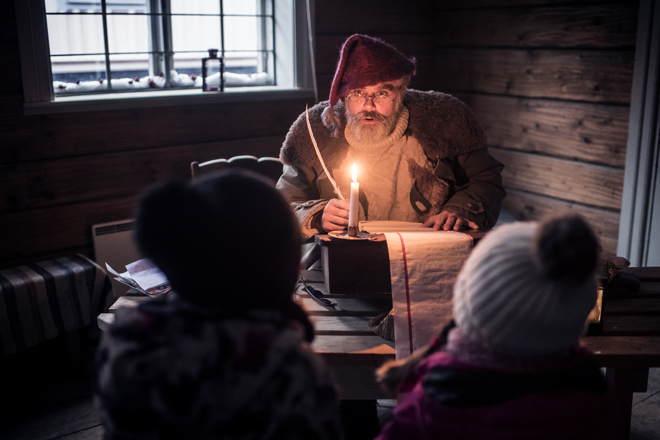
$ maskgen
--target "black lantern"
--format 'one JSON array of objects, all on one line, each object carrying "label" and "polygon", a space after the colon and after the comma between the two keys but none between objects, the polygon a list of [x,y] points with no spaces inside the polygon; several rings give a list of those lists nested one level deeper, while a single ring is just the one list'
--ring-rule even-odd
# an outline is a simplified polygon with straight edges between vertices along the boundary
[{"label": "black lantern", "polygon": [[[217,57],[218,49],[208,49],[209,56],[202,59],[202,72],[203,84],[202,89],[203,91],[220,92],[224,91],[224,77],[223,79],[224,68],[223,57]],[[210,78],[217,74],[218,79],[216,84],[215,78]],[[209,84],[209,79],[212,79],[213,84]]]}]

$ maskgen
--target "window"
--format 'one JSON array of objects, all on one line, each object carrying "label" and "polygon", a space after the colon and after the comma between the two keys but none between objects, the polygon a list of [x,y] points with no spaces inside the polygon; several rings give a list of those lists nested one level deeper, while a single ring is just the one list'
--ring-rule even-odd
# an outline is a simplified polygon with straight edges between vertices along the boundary
[{"label": "window", "polygon": [[629,259],[632,266],[660,266],[660,249],[657,245],[660,239],[660,85],[657,81],[660,76],[660,51],[658,47],[660,32],[660,5],[652,0],[641,0],[639,9],[638,30],[631,101],[624,183],[621,210],[617,254]]},{"label": "window", "polygon": [[[163,96],[170,92],[179,92],[176,97],[201,95],[202,58],[207,57],[209,49],[217,49],[224,62],[224,86],[226,91],[239,92],[244,95],[248,92],[311,90],[313,86],[309,49],[307,17],[309,2],[304,0],[16,0],[26,109],[49,107],[56,103],[111,99]],[[208,81],[219,84],[220,74],[215,73]]]}]

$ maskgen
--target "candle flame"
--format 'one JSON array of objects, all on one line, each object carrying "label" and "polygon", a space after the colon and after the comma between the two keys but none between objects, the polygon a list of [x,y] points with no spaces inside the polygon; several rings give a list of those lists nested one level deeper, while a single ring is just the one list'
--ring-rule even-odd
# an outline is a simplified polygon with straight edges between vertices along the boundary
[{"label": "candle flame", "polygon": [[352,173],[352,180],[353,182],[357,182],[357,174],[356,163],[353,164]]}]

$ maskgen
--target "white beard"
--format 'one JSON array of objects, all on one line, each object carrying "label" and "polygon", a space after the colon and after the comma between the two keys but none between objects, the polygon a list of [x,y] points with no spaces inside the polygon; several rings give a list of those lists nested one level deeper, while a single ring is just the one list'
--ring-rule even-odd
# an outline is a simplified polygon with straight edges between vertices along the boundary
[{"label": "white beard", "polygon": [[[354,115],[350,113],[347,105],[346,110],[347,125],[348,123],[357,140],[362,143],[376,143],[381,141],[392,133],[403,108],[401,101],[396,102],[396,108],[392,115],[387,117],[375,111],[371,112],[363,111]],[[378,121],[378,124],[363,124],[359,122],[366,117],[370,117]]]}]

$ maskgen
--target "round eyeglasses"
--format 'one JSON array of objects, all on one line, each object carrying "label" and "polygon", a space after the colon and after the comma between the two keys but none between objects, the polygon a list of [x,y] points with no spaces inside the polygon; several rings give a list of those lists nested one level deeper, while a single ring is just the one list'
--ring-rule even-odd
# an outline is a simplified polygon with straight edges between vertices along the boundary
[{"label": "round eyeglasses", "polygon": [[360,105],[364,105],[368,99],[372,99],[375,106],[385,107],[393,105],[397,95],[398,95],[398,90],[396,93],[386,90],[382,90],[370,95],[369,95],[361,91],[356,91],[348,94],[345,99],[351,103]]}]

